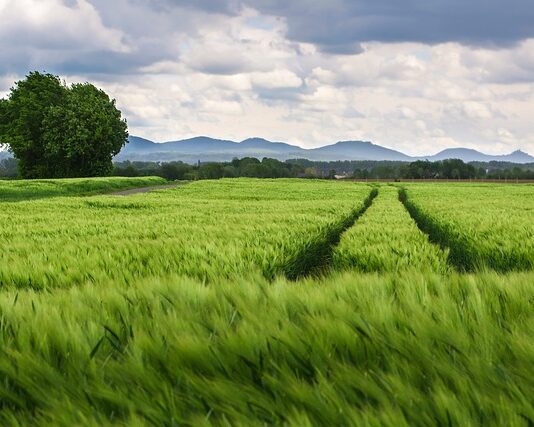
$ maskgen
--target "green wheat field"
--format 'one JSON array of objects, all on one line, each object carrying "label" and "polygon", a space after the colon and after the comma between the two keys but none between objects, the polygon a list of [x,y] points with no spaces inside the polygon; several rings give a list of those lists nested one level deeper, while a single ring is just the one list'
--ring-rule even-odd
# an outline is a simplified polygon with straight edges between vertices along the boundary
[{"label": "green wheat field", "polygon": [[0,425],[235,426],[285,425],[296,426],[534,426],[534,186],[489,184],[372,184],[318,180],[266,180],[238,179],[194,182],[164,190],[126,196],[108,194],[122,189],[165,184],[160,178],[0,181]]}]

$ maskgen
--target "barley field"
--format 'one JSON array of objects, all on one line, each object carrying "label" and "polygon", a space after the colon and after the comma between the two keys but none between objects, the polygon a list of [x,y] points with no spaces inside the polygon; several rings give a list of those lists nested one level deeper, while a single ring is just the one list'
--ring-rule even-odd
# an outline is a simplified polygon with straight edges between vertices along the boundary
[{"label": "barley field", "polygon": [[471,426],[504,425],[533,426],[534,422],[534,186],[487,184],[368,184],[319,180],[267,180],[239,179],[193,182],[176,188],[126,196],[99,194],[127,188],[163,184],[159,179],[121,179],[0,182],[0,425],[180,426],[185,425],[245,426],[266,425]]}]

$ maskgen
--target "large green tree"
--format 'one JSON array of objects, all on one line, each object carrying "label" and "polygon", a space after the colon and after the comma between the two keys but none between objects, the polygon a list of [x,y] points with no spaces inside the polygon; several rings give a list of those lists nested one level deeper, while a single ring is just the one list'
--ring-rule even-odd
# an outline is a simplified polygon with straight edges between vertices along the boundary
[{"label": "large green tree", "polygon": [[126,121],[121,118],[121,113],[116,107],[115,100],[111,100],[106,93],[88,83],[66,86],[57,76],[35,72],[29,74],[24,80],[17,82],[7,99],[0,100],[0,142],[7,145],[19,162],[19,171],[23,178],[48,178],[101,176],[110,174],[112,170],[112,159],[126,143],[128,135]]}]

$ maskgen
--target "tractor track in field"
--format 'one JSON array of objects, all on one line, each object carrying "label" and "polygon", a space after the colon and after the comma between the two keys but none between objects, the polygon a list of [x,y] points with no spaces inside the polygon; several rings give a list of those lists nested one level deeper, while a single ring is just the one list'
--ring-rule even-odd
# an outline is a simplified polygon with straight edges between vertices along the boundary
[{"label": "tractor track in field", "polygon": [[467,272],[476,270],[479,262],[476,258],[475,252],[466,240],[462,239],[438,223],[431,217],[421,211],[414,203],[409,200],[406,188],[399,188],[399,200],[404,206],[418,227],[428,238],[430,242],[435,244],[443,249],[449,249],[448,262],[455,270],[462,272]]},{"label": "tractor track in field", "polygon": [[421,231],[426,234],[431,242],[437,244],[443,249],[448,249],[448,263],[460,273],[467,273],[488,270],[504,273],[516,271],[531,271],[532,261],[527,253],[507,253],[505,257],[494,256],[495,252],[481,251],[474,240],[468,235],[455,227],[445,224],[423,211],[409,199],[406,188],[399,188],[399,198]]},{"label": "tractor track in field", "polygon": [[353,226],[362,215],[372,206],[374,199],[378,196],[379,190],[374,186],[365,200],[362,207],[354,210],[347,216],[331,226],[325,232],[311,240],[283,267],[283,272],[286,278],[293,281],[307,277],[320,276],[327,274],[332,264],[334,250],[339,243],[344,233]]}]

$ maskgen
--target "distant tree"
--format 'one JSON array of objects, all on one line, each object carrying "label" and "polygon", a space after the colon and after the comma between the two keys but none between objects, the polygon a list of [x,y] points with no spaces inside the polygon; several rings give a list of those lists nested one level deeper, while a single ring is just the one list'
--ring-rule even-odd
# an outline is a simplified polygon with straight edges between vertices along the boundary
[{"label": "distant tree", "polygon": [[436,162],[422,161],[417,161],[410,163],[405,171],[406,175],[405,178],[422,179],[427,179],[438,178],[439,176],[440,169]]},{"label": "distant tree", "polygon": [[169,163],[163,163],[161,166],[161,176],[169,180],[183,180],[186,174],[192,172],[192,167],[182,162],[173,162]]},{"label": "distant tree", "polygon": [[290,171],[287,169],[287,165],[276,159],[267,158],[263,158],[261,163],[264,168],[265,177],[272,178],[291,177]]},{"label": "distant tree", "polygon": [[224,166],[223,171],[223,177],[228,178],[233,178],[238,176],[238,171],[232,163],[230,165]]},{"label": "distant tree", "polygon": [[371,173],[369,174],[371,178],[386,179],[390,179],[397,178],[398,174],[396,169],[389,165],[381,165],[379,164],[375,166],[372,169]]},{"label": "distant tree", "polygon": [[122,164],[116,164],[114,165],[113,174],[114,176],[133,177],[141,176],[142,175],[141,171],[134,166],[130,161],[127,161]]},{"label": "distant tree", "polygon": [[231,162],[231,166],[235,168],[236,169],[238,169],[240,166],[241,160],[235,157]]},{"label": "distant tree", "polygon": [[199,179],[218,179],[223,177],[224,173],[224,166],[220,163],[211,162],[209,163],[205,163],[201,164],[198,170],[198,175]]},{"label": "distant tree", "polygon": [[255,178],[260,178],[262,175],[263,168],[261,164],[259,163],[247,163],[243,165],[242,165],[240,169],[240,175],[244,177]]},{"label": "distant tree", "polygon": [[239,160],[235,159],[232,163],[235,167],[236,161],[238,166],[238,167],[242,169],[245,168],[250,165],[257,165],[261,163],[257,158],[251,157],[245,157]]},{"label": "distant tree", "polygon": [[364,170],[357,168],[356,170],[355,168],[352,174],[352,178],[359,179],[366,178],[366,176],[364,176]]},{"label": "distant tree", "polygon": [[318,170],[317,168],[311,167],[306,167],[303,172],[302,172],[305,177],[311,177],[315,178],[321,176],[321,174]]},{"label": "distant tree", "polygon": [[35,72],[29,74],[25,80],[19,81],[11,91],[9,97],[0,103],[0,141],[8,145],[10,150],[19,161],[19,171],[23,178],[46,178],[102,176],[111,174],[113,168],[112,159],[126,143],[128,135],[126,121],[121,118],[121,113],[116,107],[115,100],[111,100],[105,92],[88,83],[74,85],[67,87],[57,76]]}]

